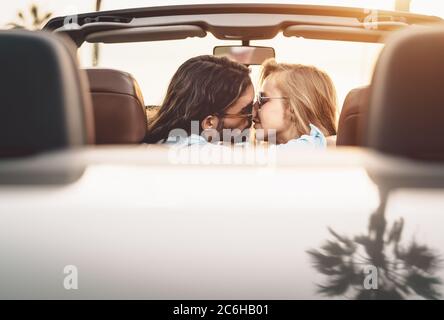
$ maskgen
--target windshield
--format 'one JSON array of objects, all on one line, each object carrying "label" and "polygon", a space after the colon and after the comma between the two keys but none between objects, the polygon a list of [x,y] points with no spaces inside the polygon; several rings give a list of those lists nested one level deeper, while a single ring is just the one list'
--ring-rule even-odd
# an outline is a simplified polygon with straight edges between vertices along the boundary
[{"label": "windshield", "polygon": [[[139,83],[143,93],[146,105],[160,105],[170,80],[174,73],[183,62],[192,57],[199,55],[212,54],[214,45],[239,45],[240,41],[222,41],[209,34],[204,38],[193,38],[184,40],[160,41],[141,43],[108,44],[100,46],[100,54],[99,67],[111,68],[126,71],[132,74]],[[338,96],[338,107],[341,108],[344,98],[351,89],[369,84],[373,68],[382,46],[381,44],[334,41],[314,40],[285,37],[279,33],[273,40],[251,41],[250,45],[270,46],[275,49],[277,61],[282,62],[314,65],[326,71],[331,77],[335,84]],[[92,44],[84,44],[80,50],[82,67],[92,67]],[[257,85],[260,72],[260,66],[251,66],[251,76],[253,83]]]}]

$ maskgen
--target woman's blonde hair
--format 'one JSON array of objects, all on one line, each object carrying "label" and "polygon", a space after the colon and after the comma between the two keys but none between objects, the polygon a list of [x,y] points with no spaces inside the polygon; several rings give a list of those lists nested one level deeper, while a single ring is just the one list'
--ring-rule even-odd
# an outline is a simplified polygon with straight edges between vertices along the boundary
[{"label": "woman's blonde hair", "polygon": [[262,72],[260,78],[261,86],[265,79],[271,77],[275,82],[282,95],[287,97],[286,102],[290,108],[297,131],[299,135],[305,134],[309,134],[309,123],[313,124],[319,128],[325,136],[336,135],[337,104],[336,91],[331,78],[324,72],[313,66],[309,66],[297,64],[278,63],[273,59],[269,59],[263,63]]}]

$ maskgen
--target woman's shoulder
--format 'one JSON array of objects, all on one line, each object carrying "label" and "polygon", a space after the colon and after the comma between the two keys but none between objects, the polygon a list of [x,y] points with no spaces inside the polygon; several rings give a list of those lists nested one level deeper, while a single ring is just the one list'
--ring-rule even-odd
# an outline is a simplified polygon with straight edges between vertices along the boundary
[{"label": "woman's shoulder", "polygon": [[310,129],[310,133],[307,135],[303,135],[298,138],[290,140],[286,143],[278,146],[281,147],[303,146],[318,149],[323,149],[327,147],[327,142],[326,138],[319,128],[312,124],[309,124]]}]

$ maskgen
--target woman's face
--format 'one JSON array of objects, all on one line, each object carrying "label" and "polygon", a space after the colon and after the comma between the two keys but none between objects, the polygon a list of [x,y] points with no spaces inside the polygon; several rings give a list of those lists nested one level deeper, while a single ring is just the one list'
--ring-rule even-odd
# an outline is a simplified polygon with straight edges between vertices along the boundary
[{"label": "woman's face", "polygon": [[261,90],[264,97],[270,97],[276,99],[268,99],[260,108],[256,102],[254,109],[254,127],[256,130],[256,136],[258,140],[272,141],[270,139],[275,139],[277,143],[284,143],[288,141],[283,141],[288,131],[294,127],[294,124],[292,124],[289,109],[286,105],[286,100],[281,98],[285,97],[277,87],[273,78],[267,77],[264,81]]}]

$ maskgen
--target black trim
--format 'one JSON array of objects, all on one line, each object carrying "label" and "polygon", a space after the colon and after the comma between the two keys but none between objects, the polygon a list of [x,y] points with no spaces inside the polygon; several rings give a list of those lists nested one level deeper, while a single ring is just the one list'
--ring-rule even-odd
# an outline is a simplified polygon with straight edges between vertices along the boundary
[{"label": "black trim", "polygon": [[[123,18],[135,18],[165,16],[184,15],[211,14],[236,13],[254,13],[287,14],[317,15],[326,16],[353,17],[363,21],[368,14],[364,8],[354,8],[334,6],[300,5],[276,4],[207,4],[205,5],[187,5],[165,6],[139,8],[85,13],[78,15],[79,24],[83,24],[84,19],[88,18],[92,19],[103,16],[113,16]],[[383,16],[389,16],[395,18],[405,18],[407,23],[424,23],[443,22],[441,18],[434,16],[421,15],[412,13],[392,11],[378,10],[378,13]],[[53,18],[47,23],[43,29],[52,31],[63,26],[66,16]]]}]

